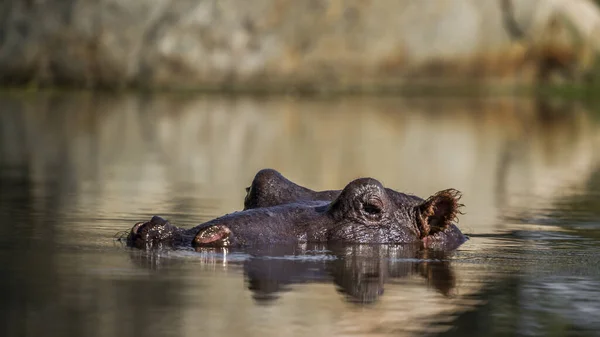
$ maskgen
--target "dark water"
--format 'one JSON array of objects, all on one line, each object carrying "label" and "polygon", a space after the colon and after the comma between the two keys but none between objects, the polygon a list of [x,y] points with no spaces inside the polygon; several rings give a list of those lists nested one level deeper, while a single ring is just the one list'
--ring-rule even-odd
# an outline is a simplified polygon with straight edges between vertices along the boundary
[{"label": "dark water", "polygon": [[[600,117],[594,108],[577,103],[508,98],[452,99],[349,98],[335,99],[256,98],[63,94],[4,94],[0,96],[0,303],[2,336],[350,336],[468,335],[579,336],[600,335]],[[304,246],[266,251],[189,250],[149,252],[126,248],[112,236],[157,213],[180,225],[190,226],[241,207],[245,188],[259,168],[274,167],[296,182],[317,189],[339,188],[358,176],[373,176],[392,188],[425,196],[450,186],[463,191],[466,208],[458,226],[472,238],[455,252],[419,251],[410,247],[376,246]]]}]

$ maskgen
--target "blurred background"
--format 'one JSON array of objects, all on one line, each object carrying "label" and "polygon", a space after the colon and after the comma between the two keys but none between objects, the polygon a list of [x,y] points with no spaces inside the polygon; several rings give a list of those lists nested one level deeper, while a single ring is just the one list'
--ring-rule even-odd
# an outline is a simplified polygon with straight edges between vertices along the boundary
[{"label": "blurred background", "polygon": [[[600,7],[593,0],[249,0],[163,0],[95,1],[5,0],[0,3],[0,237],[0,334],[4,336],[129,336],[135,334],[150,336],[307,336],[393,336],[442,335],[596,336],[600,330],[600,171],[600,104],[596,96],[599,81]],[[144,251],[127,247],[113,237],[156,213],[185,228],[242,208],[245,191],[258,169],[274,168],[293,181],[316,190],[339,189],[355,177],[372,176],[391,188],[425,197],[447,187],[461,190],[466,207],[458,225],[471,239],[454,252],[419,251],[385,246],[339,249],[317,246],[265,254],[250,251],[206,250]]]},{"label": "blurred background", "polygon": [[482,82],[509,84],[561,81],[589,81],[593,78],[600,42],[598,5],[592,0],[483,0],[402,1],[332,0],[297,1],[289,0],[260,0],[240,2],[236,0],[152,1],[134,0],[126,2],[115,0],[92,1],[6,0],[0,4],[0,81],[6,84],[32,86],[65,85],[77,87],[191,89],[222,91],[285,92],[374,91],[409,89],[418,84],[436,85],[463,84],[478,85]]}]

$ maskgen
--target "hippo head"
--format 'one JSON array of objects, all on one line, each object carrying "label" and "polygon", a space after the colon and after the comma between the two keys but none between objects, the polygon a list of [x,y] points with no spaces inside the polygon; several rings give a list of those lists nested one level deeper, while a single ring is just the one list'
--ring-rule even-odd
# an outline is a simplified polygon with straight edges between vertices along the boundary
[{"label": "hippo head", "polygon": [[198,247],[225,247],[257,245],[285,244],[303,242],[326,242],[394,244],[422,242],[426,247],[454,249],[467,239],[453,223],[460,212],[460,193],[452,189],[441,191],[426,199],[384,188],[380,182],[372,178],[361,178],[353,181],[340,191],[313,191],[279,178],[265,175],[265,179],[256,180],[248,191],[245,210],[225,215],[189,229],[178,228],[162,218],[154,216],[149,222],[137,223],[131,230],[127,242],[136,246],[162,244],[191,244]]},{"label": "hippo head", "polygon": [[403,194],[384,188],[380,182],[371,178],[360,178],[349,183],[332,202],[322,201],[284,203],[276,206],[255,208],[227,215],[201,225],[195,229],[193,244],[200,247],[262,245],[299,242],[327,242],[395,244],[423,242],[423,238],[428,238],[437,233],[436,241],[443,241],[446,236],[445,231],[451,227],[460,206],[458,192],[452,190],[442,191],[426,200]]},{"label": "hippo head", "polygon": [[[329,206],[328,212],[333,219],[334,224],[328,233],[328,241],[335,241],[361,243],[406,243],[418,241],[437,233],[442,233],[453,225],[460,208],[460,193],[455,190],[445,190],[437,193],[426,200],[406,195],[384,188],[379,181],[371,178],[360,178],[349,183]],[[444,234],[437,234],[441,238]]]},{"label": "hippo head", "polygon": [[[463,243],[467,239],[453,223],[456,219],[457,215],[461,213],[459,209],[464,205],[458,203],[461,197],[460,192],[454,189],[449,189],[438,192],[426,200],[414,195],[402,193],[389,188],[385,188],[385,193],[378,191],[386,195],[383,199],[394,202],[396,211],[404,210],[404,217],[415,221],[418,230],[418,234],[425,246],[452,249]],[[247,193],[244,203],[244,210],[255,208],[270,207],[290,203],[303,203],[307,205],[314,204],[325,201],[337,203],[339,208],[342,200],[346,200],[353,194],[361,195],[357,191],[356,186],[361,184],[360,179],[347,186],[344,198],[339,199],[342,190],[315,191],[296,184],[286,178],[274,169],[263,169],[256,174],[250,187],[246,188]],[[361,181],[364,183],[373,182],[373,179]],[[345,212],[353,211],[346,207]]]}]

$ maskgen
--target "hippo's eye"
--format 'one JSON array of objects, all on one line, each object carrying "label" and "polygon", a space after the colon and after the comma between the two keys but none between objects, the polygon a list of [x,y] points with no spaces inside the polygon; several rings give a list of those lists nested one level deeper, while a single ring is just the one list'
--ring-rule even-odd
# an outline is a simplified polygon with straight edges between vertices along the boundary
[{"label": "hippo's eye", "polygon": [[384,206],[383,201],[376,195],[367,195],[359,200],[356,209],[361,215],[364,219],[371,222],[380,220],[383,214]]},{"label": "hippo's eye", "polygon": [[381,209],[378,206],[370,204],[366,204],[363,209],[367,214],[374,215],[381,213]]},{"label": "hippo's eye", "polygon": [[372,221],[376,221],[382,216],[383,210],[383,206],[382,201],[378,198],[370,198],[368,201],[363,204],[362,209],[363,214],[370,220]]}]

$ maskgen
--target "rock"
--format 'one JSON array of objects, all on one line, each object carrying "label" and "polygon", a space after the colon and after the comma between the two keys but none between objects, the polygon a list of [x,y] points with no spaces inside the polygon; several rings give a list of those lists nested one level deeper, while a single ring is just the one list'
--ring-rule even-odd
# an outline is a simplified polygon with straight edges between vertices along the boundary
[{"label": "rock", "polygon": [[0,6],[0,83],[6,85],[60,85],[94,87],[186,88],[220,90],[375,90],[401,87],[418,83],[447,83],[458,80],[487,81],[505,80],[518,82],[547,81],[556,73],[570,79],[579,78],[591,70],[600,46],[600,11],[590,0],[459,0],[451,1],[279,0],[156,0],[100,1],[4,0]]}]

